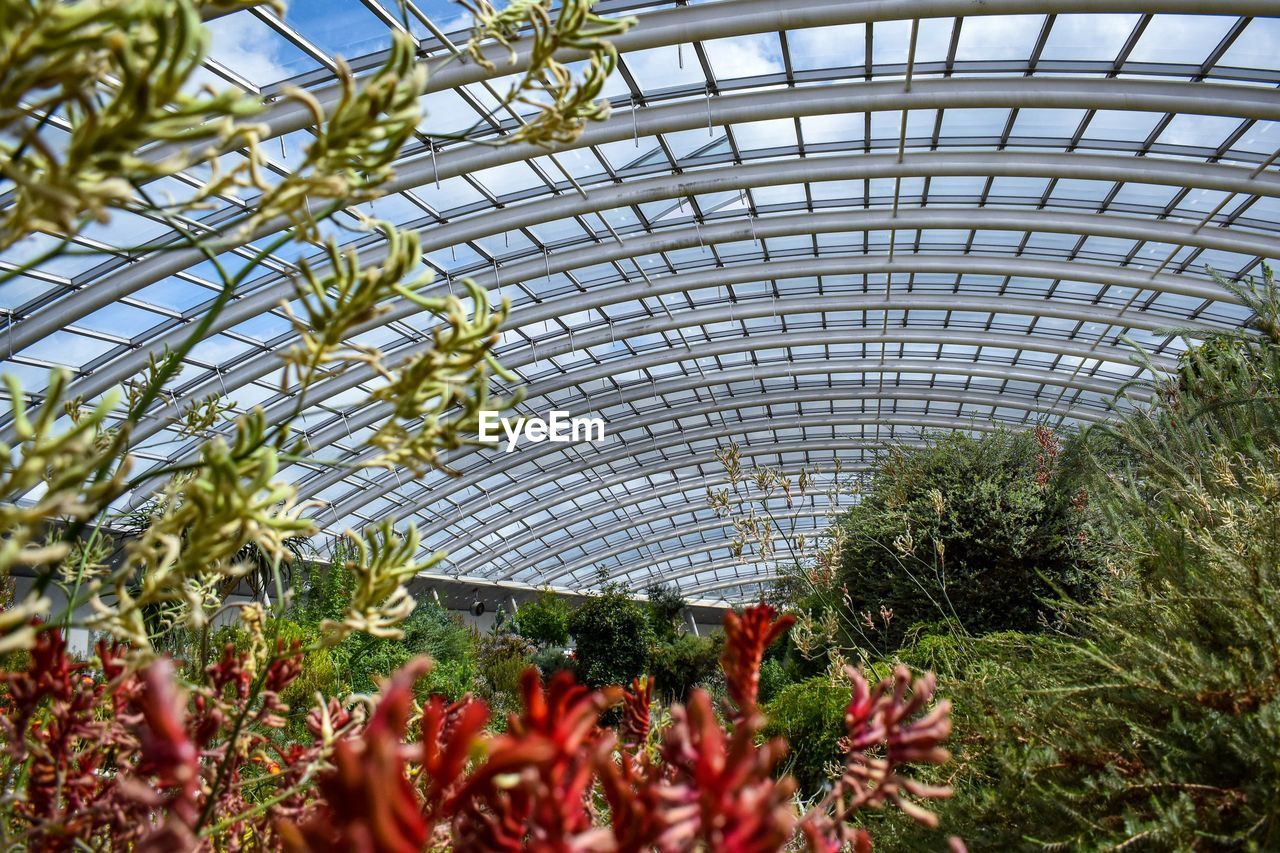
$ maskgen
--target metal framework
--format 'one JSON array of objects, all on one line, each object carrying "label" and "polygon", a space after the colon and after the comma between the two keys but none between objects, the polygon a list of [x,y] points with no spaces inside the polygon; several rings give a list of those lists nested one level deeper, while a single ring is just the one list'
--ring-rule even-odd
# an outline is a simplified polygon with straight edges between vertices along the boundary
[{"label": "metal framework", "polygon": [[[1168,369],[1181,349],[1170,329],[1236,328],[1249,318],[1207,270],[1240,279],[1280,254],[1280,58],[1276,0],[739,0],[684,5],[683,0],[600,0],[599,9],[637,14],[639,24],[616,41],[623,59],[606,89],[613,113],[574,142],[547,149],[479,144],[513,132],[518,118],[490,110],[495,80],[524,66],[493,45],[494,73],[471,61],[444,64],[461,22],[447,7],[407,1],[408,27],[435,70],[422,93],[430,118],[371,212],[418,231],[441,293],[466,276],[514,304],[497,353],[524,384],[523,416],[559,409],[606,420],[606,443],[461,449],[447,460],[462,476],[377,476],[297,464],[287,470],[336,531],[395,513],[420,525],[425,550],[449,550],[448,575],[477,583],[587,590],[601,573],[636,586],[669,579],[692,597],[738,601],[762,594],[780,566],[732,553],[732,525],[706,505],[706,489],[725,483],[714,451],[734,440],[748,463],[867,472],[887,442],[920,443],[932,431],[1094,423],[1110,417],[1117,392],[1143,373],[1132,347],[1141,347],[1154,370]],[[29,270],[0,293],[6,363],[38,400],[49,365],[74,370],[72,392],[90,399],[141,371],[151,356],[181,340],[216,295],[199,254],[176,246],[138,258],[123,247],[166,240],[167,225],[143,220],[89,229],[78,245],[107,253]],[[380,63],[390,30],[404,27],[393,0],[296,2],[284,20],[259,9],[212,16],[210,75],[269,98],[292,84],[331,104],[337,54],[360,74]],[[135,430],[142,470],[166,468],[194,451],[168,424],[174,407],[215,393],[278,418],[295,406],[291,389],[279,387],[278,355],[294,338],[278,307],[291,293],[297,259],[271,256],[188,357],[181,384]],[[350,458],[388,409],[350,403],[375,377],[355,368],[316,385],[300,423],[313,443]],[[360,331],[396,365],[430,341],[432,322],[405,302]],[[265,136],[281,146],[271,169],[283,175],[307,138],[308,113],[287,99],[268,108]],[[779,536],[819,532],[831,509],[816,495],[795,506],[755,494],[779,521]],[[216,234],[244,202],[221,198],[200,224]],[[284,223],[271,223],[226,249],[230,260]],[[21,245],[0,257],[0,269],[17,267],[31,250]],[[352,242],[367,261],[384,251],[376,237]]]}]

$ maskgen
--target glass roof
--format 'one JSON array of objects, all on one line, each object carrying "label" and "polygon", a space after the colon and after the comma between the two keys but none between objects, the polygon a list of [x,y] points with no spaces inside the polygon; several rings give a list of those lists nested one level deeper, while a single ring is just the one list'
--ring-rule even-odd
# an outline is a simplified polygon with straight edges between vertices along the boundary
[{"label": "glass roof", "polygon": [[[425,550],[448,549],[448,571],[459,576],[589,588],[603,571],[634,586],[671,579],[691,597],[735,601],[756,596],[777,567],[731,556],[732,526],[705,505],[706,488],[724,482],[714,450],[735,441],[752,464],[859,471],[887,441],[917,441],[924,431],[1100,421],[1114,392],[1141,373],[1123,336],[1144,348],[1159,367],[1178,355],[1172,328],[1239,325],[1247,318],[1206,270],[1241,278],[1280,253],[1280,51],[1280,22],[1260,0],[1094,2],[1088,15],[1069,0],[1008,0],[995,15],[963,0],[741,0],[641,3],[602,1],[598,11],[635,13],[640,22],[617,42],[622,59],[605,89],[613,115],[556,150],[479,144],[514,130],[516,118],[492,109],[501,74],[457,64],[433,77],[422,97],[428,116],[386,193],[361,211],[422,230],[424,257],[444,288],[467,276],[514,303],[498,356],[526,385],[522,414],[561,409],[608,420],[604,444],[459,451],[450,461],[462,477],[353,474],[296,466],[286,472],[330,508],[320,516],[337,531],[394,513],[423,529]],[[77,241],[108,254],[63,256],[0,287],[9,341],[4,366],[38,394],[55,364],[74,370],[79,391],[91,397],[130,376],[207,309],[216,292],[208,261],[174,265],[175,253],[139,257],[131,247],[166,236],[165,224],[119,213]],[[445,1],[318,0],[293,3],[285,17],[249,9],[216,19],[204,81],[269,96],[290,84],[330,92],[339,55],[359,73],[376,67],[394,29],[409,30],[430,62],[466,36],[466,11]],[[176,400],[223,394],[239,408],[285,412],[275,354],[294,338],[279,307],[298,257],[275,256],[188,358]],[[353,371],[319,385],[301,424],[315,444],[353,455],[382,412],[360,402],[373,377]],[[410,357],[429,336],[429,319],[402,304],[360,337],[395,360]],[[141,464],[160,466],[193,450],[157,416],[139,430]],[[308,132],[280,117],[267,148],[279,176],[298,164]],[[771,508],[795,532],[821,530],[829,509],[819,499]],[[0,256],[9,269],[47,247],[39,234]],[[212,230],[249,200],[220,199],[203,218]],[[250,243],[223,256],[232,269],[255,249]],[[53,332],[23,335],[54,319]]]}]

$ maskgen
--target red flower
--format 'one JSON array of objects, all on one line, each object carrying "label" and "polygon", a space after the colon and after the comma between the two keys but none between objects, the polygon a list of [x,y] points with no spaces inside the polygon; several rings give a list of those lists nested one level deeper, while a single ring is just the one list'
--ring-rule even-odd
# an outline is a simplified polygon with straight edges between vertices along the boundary
[{"label": "red flower", "polygon": [[358,735],[341,739],[335,744],[333,758],[334,770],[320,778],[318,785],[325,806],[300,827],[285,821],[278,828],[286,849],[297,851],[357,851],[361,853],[416,853],[425,847],[431,829],[421,810],[415,791],[406,774],[406,751],[402,743],[413,694],[413,685],[430,666],[426,659],[416,659],[392,676],[366,728]]},{"label": "red flower", "polygon": [[459,795],[459,813],[455,823],[455,842],[460,848],[502,851],[531,849],[566,850],[589,845],[592,825],[588,802],[599,757],[612,749],[613,739],[598,727],[599,713],[617,702],[621,691],[617,687],[596,692],[576,683],[570,672],[556,672],[544,693],[537,668],[530,668],[522,676],[521,689],[524,702],[522,714],[511,716],[507,733],[492,740],[487,761],[474,772]]},{"label": "red flower", "polygon": [[781,738],[758,746],[755,737],[765,721],[757,711],[741,718],[730,736],[725,733],[716,719],[709,696],[702,690],[693,690],[688,708],[672,707],[673,724],[666,734],[662,755],[686,793],[686,799],[696,805],[697,833],[709,849],[729,853],[780,850],[794,834],[797,818],[791,805],[794,783],[790,778],[775,781],[772,770],[787,749]]},{"label": "red flower", "polygon": [[468,697],[451,705],[442,696],[432,696],[424,708],[421,725],[421,780],[426,804],[425,811],[428,820],[433,823],[443,818],[452,817],[456,793],[475,744],[490,716],[489,709],[485,703]]},{"label": "red flower", "polygon": [[766,648],[787,631],[795,621],[795,617],[788,614],[775,619],[776,611],[771,605],[761,603],[744,610],[740,616],[733,612],[726,613],[724,627],[725,644],[720,663],[725,674],[728,693],[738,713],[746,717],[755,707],[758,694],[760,669]]},{"label": "red flower", "polygon": [[[934,814],[908,798],[937,799],[950,796],[951,788],[924,784],[898,772],[907,763],[940,764],[948,760],[949,752],[940,745],[951,734],[950,703],[944,699],[925,712],[935,692],[936,680],[931,673],[916,680],[913,686],[908,668],[899,665],[892,675],[871,688],[860,672],[850,667],[845,670],[852,683],[852,695],[845,714],[847,735],[843,742],[847,752],[845,773],[823,803],[805,820],[805,832],[814,851],[848,843],[858,844],[863,833],[843,823],[846,816],[863,808],[878,808],[889,802],[917,821],[932,827],[938,823]],[[964,845],[954,838],[952,847]]]},{"label": "red flower", "polygon": [[624,691],[622,699],[623,705],[623,719],[620,727],[623,746],[634,752],[643,748],[647,738],[650,726],[650,712],[654,682],[652,677],[634,679],[630,691]]}]

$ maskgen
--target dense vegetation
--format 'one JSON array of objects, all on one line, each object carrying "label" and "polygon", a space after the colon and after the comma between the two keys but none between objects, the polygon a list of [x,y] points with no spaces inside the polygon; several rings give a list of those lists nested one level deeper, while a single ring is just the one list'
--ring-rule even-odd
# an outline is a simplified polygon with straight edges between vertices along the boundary
[{"label": "dense vegetation", "polygon": [[999,629],[1039,630],[1051,615],[1052,601],[1062,594],[1081,601],[1093,586],[1094,573],[1079,545],[1086,528],[1076,465],[1060,464],[1064,451],[1058,438],[1044,429],[1019,431],[1004,428],[981,434],[951,433],[930,438],[924,448],[901,446],[888,450],[859,499],[841,519],[844,535],[839,577],[842,605],[855,614],[867,614],[872,637],[845,637],[890,649],[900,646],[910,627],[921,622],[951,622],[959,633],[980,634]]},{"label": "dense vegetation", "polygon": [[[908,481],[873,487],[869,502],[846,519],[884,544],[931,529],[944,531],[945,552],[981,562],[984,545],[1008,577],[1042,576],[1063,594],[1004,599],[1017,591],[998,583],[968,591],[954,618],[931,619],[899,633],[876,626],[880,650],[869,654],[861,641],[845,645],[847,654],[867,653],[873,669],[899,661],[936,672],[956,707],[957,764],[936,777],[955,785],[955,795],[940,807],[941,820],[976,849],[1274,849],[1280,842],[1280,764],[1273,745],[1280,742],[1280,574],[1280,304],[1268,270],[1260,289],[1232,288],[1257,314],[1248,333],[1214,335],[1184,352],[1177,375],[1157,379],[1151,404],[1131,401],[1116,421],[1072,438],[1070,484],[1052,499],[1054,472],[1036,482],[1035,444],[1006,433],[894,452],[889,465]],[[848,687],[819,676],[785,687],[769,706],[772,728],[796,746],[793,773],[812,790],[830,777]],[[881,849],[917,850],[929,842],[912,823],[890,814],[870,821]],[[1031,485],[1005,482],[1009,497],[976,502],[990,476],[1007,471],[984,469],[985,458],[1002,458]],[[846,544],[847,579],[858,573],[857,560],[884,565],[864,539]],[[1078,546],[1069,545],[1076,506],[1088,520]],[[849,588],[856,609],[878,607],[878,599]],[[933,512],[920,495],[936,487],[946,511]],[[897,581],[874,586],[882,594],[900,594]],[[1070,496],[1068,508],[1045,512]],[[1096,582],[1082,567],[1097,566]],[[1044,519],[1057,519],[1045,536]]]}]

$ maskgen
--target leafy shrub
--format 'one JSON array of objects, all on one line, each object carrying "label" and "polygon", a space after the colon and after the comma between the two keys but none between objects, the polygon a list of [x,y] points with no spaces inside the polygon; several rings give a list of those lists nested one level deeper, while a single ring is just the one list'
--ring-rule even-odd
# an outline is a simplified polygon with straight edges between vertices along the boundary
[{"label": "leafy shrub", "polygon": [[1118,446],[1130,463],[1123,470],[1100,471],[1092,497],[1114,534],[1108,556],[1115,571],[1105,595],[1091,607],[1072,610],[1084,638],[1071,657],[1050,672],[1050,685],[1062,690],[1063,701],[1033,718],[1045,747],[1031,757],[1031,794],[1046,816],[1036,835],[1070,844],[1195,848],[1276,849],[1280,844],[1280,766],[1274,746],[1280,740],[1280,562],[1280,299],[1268,268],[1259,289],[1228,285],[1254,313],[1251,333],[1219,333],[1184,353],[1176,375],[1156,381],[1154,405],[1134,405],[1116,424],[1093,430],[1100,443]]},{"label": "leafy shrub", "polygon": [[[1105,527],[1096,542],[1109,572],[1102,594],[1087,606],[1067,605],[1063,616],[1072,633],[1038,638],[1005,635],[960,643],[956,655],[936,645],[926,651],[929,664],[960,661],[947,683],[961,729],[954,797],[941,807],[941,818],[980,848],[1009,849],[1270,850],[1280,848],[1280,766],[1273,747],[1280,739],[1280,547],[1280,300],[1268,269],[1259,290],[1236,289],[1256,317],[1251,334],[1216,334],[1185,351],[1176,374],[1156,380],[1152,404],[1136,403],[1113,425],[1093,428],[1084,437],[1091,462],[1089,500]],[[877,844],[893,849],[918,850],[924,843],[915,827],[891,817],[877,831]]]},{"label": "leafy shrub", "polygon": [[533,657],[534,663],[545,678],[549,678],[557,672],[564,670],[574,670],[574,660],[571,653],[563,649],[554,647],[548,647],[537,650]]},{"label": "leafy shrub", "polygon": [[649,674],[654,678],[658,690],[671,699],[685,702],[692,688],[710,679],[718,670],[718,658],[722,649],[723,636],[717,633],[709,637],[701,637],[690,634],[679,635],[654,645],[649,663]]},{"label": "leafy shrub", "polygon": [[[562,671],[544,687],[535,669],[524,672],[509,732],[490,737],[483,732],[492,710],[480,699],[429,698],[409,729],[417,682],[429,661],[418,658],[389,678],[371,713],[330,700],[308,716],[308,741],[282,744],[272,738],[280,723],[280,693],[298,677],[303,650],[254,639],[243,653],[230,644],[199,687],[180,691],[167,657],[130,672],[118,647],[99,644],[94,667],[70,660],[59,631],[32,625],[36,642],[22,669],[6,673],[1,762],[18,790],[0,827],[15,849],[107,848],[126,844],[149,850],[238,849],[250,838],[254,847],[292,851],[466,849],[503,850],[724,850],[779,851],[804,843],[815,853],[845,848],[871,849],[867,832],[850,821],[859,811],[892,805],[931,825],[935,818],[921,804],[947,795],[945,788],[921,788],[903,774],[908,766],[943,763],[950,724],[946,702],[931,705],[935,685],[929,676],[911,683],[905,668],[873,686],[851,669],[841,780],[803,816],[794,805],[794,780],[774,775],[785,744],[762,740],[757,688],[763,652],[791,623],[762,604],[726,618],[723,664],[729,701],[718,718],[705,691],[693,691],[687,705],[675,705],[650,750],[650,690],[589,690]],[[602,711],[622,704],[620,738],[597,724]]]},{"label": "leafy shrub", "polygon": [[520,607],[514,617],[514,631],[540,645],[561,647],[568,646],[570,638],[568,624],[572,610],[564,599],[549,591],[543,591],[537,598]]},{"label": "leafy shrub", "polygon": [[515,708],[520,696],[520,680],[522,675],[534,662],[535,646],[527,639],[510,631],[496,630],[483,636],[479,642],[478,658],[479,692],[495,709],[505,712]]},{"label": "leafy shrub", "polygon": [[569,619],[569,629],[574,641],[578,676],[587,685],[627,684],[646,672],[653,633],[646,610],[618,586],[608,585],[599,594],[588,599],[575,610]]},{"label": "leafy shrub", "polygon": [[767,657],[762,664],[760,680],[760,701],[767,704],[783,689],[794,682],[784,666],[777,658]]},{"label": "leafy shrub", "polygon": [[681,617],[688,602],[673,584],[658,583],[649,586],[646,591],[646,602],[654,635],[662,641],[675,637],[680,627]]},{"label": "leafy shrub", "polygon": [[975,634],[1001,630],[1038,630],[1049,611],[1044,601],[1062,594],[1079,599],[1088,595],[1094,574],[1077,543],[1085,530],[1073,465],[1058,465],[1062,451],[1057,439],[1042,430],[1019,432],[1002,430],[974,437],[960,432],[932,438],[923,448],[895,447],[886,454],[859,502],[841,520],[845,536],[840,570],[842,605],[867,622],[866,631],[850,631],[849,641],[885,652],[901,646],[907,628],[919,621],[949,620],[959,629]]},{"label": "leafy shrub", "polygon": [[838,767],[841,755],[840,740],[845,734],[844,714],[851,697],[848,683],[835,684],[829,676],[822,675],[791,684],[781,689],[764,708],[769,721],[763,732],[765,737],[783,737],[791,748],[782,766],[796,779],[803,794],[812,795],[823,789],[830,781],[832,769]]}]

